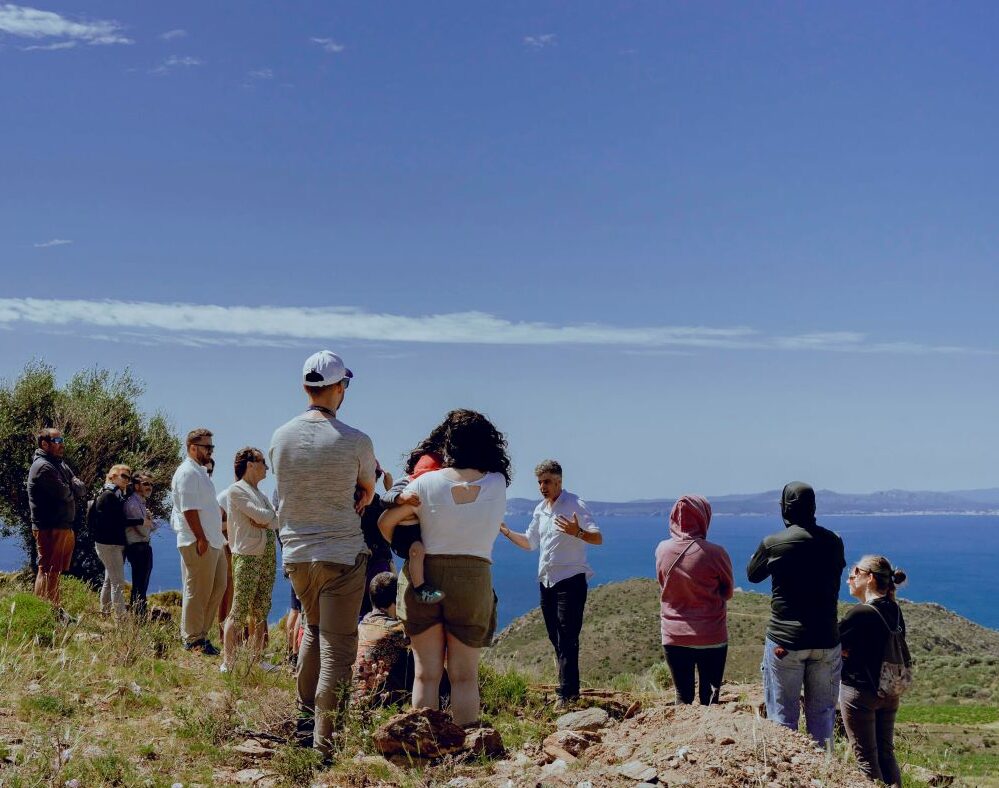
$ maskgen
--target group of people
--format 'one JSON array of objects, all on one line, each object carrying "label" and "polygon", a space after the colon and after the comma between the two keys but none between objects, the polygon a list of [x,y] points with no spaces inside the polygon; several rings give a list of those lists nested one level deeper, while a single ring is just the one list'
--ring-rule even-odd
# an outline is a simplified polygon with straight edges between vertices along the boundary
[{"label": "group of people", "polygon": [[[297,698],[300,736],[328,756],[344,721],[352,686],[404,686],[407,669],[396,657],[411,648],[412,704],[439,709],[443,679],[455,723],[473,725],[479,718],[478,668],[481,649],[493,642],[498,607],[490,568],[498,534],[524,550],[537,550],[540,606],[558,665],[557,705],[568,705],[580,694],[579,643],[591,570],[586,549],[604,539],[584,501],[564,488],[562,465],[549,459],[535,468],[541,499],[525,532],[512,531],[504,521],[511,465],[504,436],[483,414],[454,409],[409,454],[398,482],[380,469],[369,436],[338,418],[354,375],[337,355],[325,349],[307,358],[301,374],[307,409],[274,432],[268,452],[247,446],[234,456],[235,483],[218,494],[210,476],[214,446],[209,429],[195,429],[186,436],[186,457],[172,477],[172,522],[181,562],[183,597],[180,631],[186,649],[208,655],[220,654],[208,635],[223,611],[222,672],[232,669],[240,637],[248,636],[255,656],[262,653],[280,542],[283,569],[293,588],[293,607],[302,612],[289,629],[289,642],[297,655]],[[869,777],[900,785],[891,741],[898,698],[879,694],[878,680],[886,638],[905,629],[894,590],[906,577],[881,556],[866,556],[849,573],[849,590],[861,603],[838,623],[836,606],[845,557],[841,537],[816,524],[813,488],[798,482],[785,486],[780,506],[786,529],[763,540],[746,569],[751,583],[772,578],[772,610],[761,664],[768,718],[797,729],[802,688],[807,730],[820,745],[830,741],[837,698],[858,760]],[[679,703],[692,703],[696,693],[702,705],[718,701],[728,649],[726,606],[734,591],[732,564],[724,548],[707,540],[712,506],[701,496],[683,495],[669,515],[670,538],[658,544],[655,559],[661,594],[661,640]],[[143,503],[152,490],[148,477],[116,464],[91,509],[98,554],[106,569],[101,609],[124,612],[124,560],[133,564],[132,608],[142,612],[152,559],[149,538],[153,525]],[[38,555],[36,592],[58,605],[58,578],[73,556],[72,510],[86,490],[62,459],[62,434],[51,428],[40,433],[28,484]],[[277,480],[273,500],[258,490],[269,469]],[[405,561],[397,578],[392,553]],[[375,497],[379,477],[386,493]]]},{"label": "group of people", "polygon": [[[786,528],[763,539],[745,569],[749,582],[772,581],[771,610],[763,651],[762,672],[767,717],[795,731],[798,727],[803,695],[806,729],[817,743],[826,747],[832,738],[838,702],[847,734],[861,769],[872,779],[901,787],[901,776],[894,753],[893,732],[899,701],[898,687],[884,686],[885,648],[899,638],[904,647],[905,623],[894,593],[907,576],[882,556],[866,555],[852,567],[846,583],[858,603],[838,622],[837,603],[846,562],[843,540],[817,523],[815,491],[807,484],[793,481],[782,490],[781,513]],[[661,591],[661,629],[665,655],[680,703],[693,703],[696,671],[701,704],[718,701],[727,654],[726,604],[735,591],[732,564],[724,548],[706,540],[712,514],[709,502],[700,496],[682,496],[673,507],[669,519],[671,538],[658,544],[655,564]]]}]

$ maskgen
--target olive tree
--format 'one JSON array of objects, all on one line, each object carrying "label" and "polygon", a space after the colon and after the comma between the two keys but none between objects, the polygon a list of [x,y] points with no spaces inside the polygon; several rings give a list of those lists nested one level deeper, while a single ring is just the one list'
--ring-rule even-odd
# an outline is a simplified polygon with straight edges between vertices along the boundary
[{"label": "olive tree", "polygon": [[[152,476],[154,491],[147,504],[154,518],[166,516],[167,493],[172,473],[180,461],[180,441],[162,414],[144,415],[137,406],[144,387],[127,368],[119,373],[97,368],[79,372],[60,388],[53,368],[39,361],[28,364],[14,382],[0,381],[0,529],[4,536],[16,535],[20,540],[33,573],[36,568],[36,551],[31,529],[26,480],[36,447],[35,436],[42,427],[59,427],[65,438],[65,460],[87,486],[90,500],[99,492],[108,469],[115,463],[125,463]],[[76,515],[77,540],[70,574],[97,585],[103,577],[103,568],[95,553],[93,537],[86,530],[85,506]]]}]

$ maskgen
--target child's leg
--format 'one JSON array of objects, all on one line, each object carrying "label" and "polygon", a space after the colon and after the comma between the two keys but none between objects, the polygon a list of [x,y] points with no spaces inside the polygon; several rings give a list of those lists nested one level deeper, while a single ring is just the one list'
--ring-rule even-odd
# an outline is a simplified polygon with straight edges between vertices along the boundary
[{"label": "child's leg", "polygon": [[424,566],[425,549],[422,541],[416,541],[410,547],[408,552],[409,570],[410,578],[415,589],[421,588],[425,583]]}]

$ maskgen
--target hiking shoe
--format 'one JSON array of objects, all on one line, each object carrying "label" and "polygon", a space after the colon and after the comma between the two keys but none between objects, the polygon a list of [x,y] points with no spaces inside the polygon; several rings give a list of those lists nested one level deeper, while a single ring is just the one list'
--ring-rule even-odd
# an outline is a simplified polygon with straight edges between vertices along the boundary
[{"label": "hiking shoe", "polygon": [[200,641],[187,642],[183,644],[184,650],[191,652],[195,651],[200,650],[203,645],[204,641],[198,640]]},{"label": "hiking shoe", "polygon": [[218,656],[221,652],[208,640],[206,639],[201,642],[201,653],[206,656]]},{"label": "hiking shoe", "polygon": [[444,592],[425,583],[418,589],[413,590],[418,601],[424,604],[435,604],[441,602],[445,597]]}]

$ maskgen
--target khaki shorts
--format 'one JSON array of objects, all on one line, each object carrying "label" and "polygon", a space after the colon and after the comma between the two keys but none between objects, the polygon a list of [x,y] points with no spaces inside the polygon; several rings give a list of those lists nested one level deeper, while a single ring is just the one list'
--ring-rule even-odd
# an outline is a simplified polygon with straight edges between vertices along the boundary
[{"label": "khaki shorts", "polygon": [[408,574],[408,560],[399,579],[397,615],[405,624],[407,635],[417,635],[438,624],[442,625],[447,632],[469,647],[478,648],[491,646],[497,623],[497,599],[492,586],[490,562],[482,558],[459,555],[426,555],[424,569],[426,582],[445,593],[444,601],[436,604],[425,604],[416,600]]},{"label": "khaki shorts", "polygon": [[68,571],[71,565],[75,544],[75,534],[73,529],[42,529],[33,531],[38,553],[38,567],[44,573]]}]

